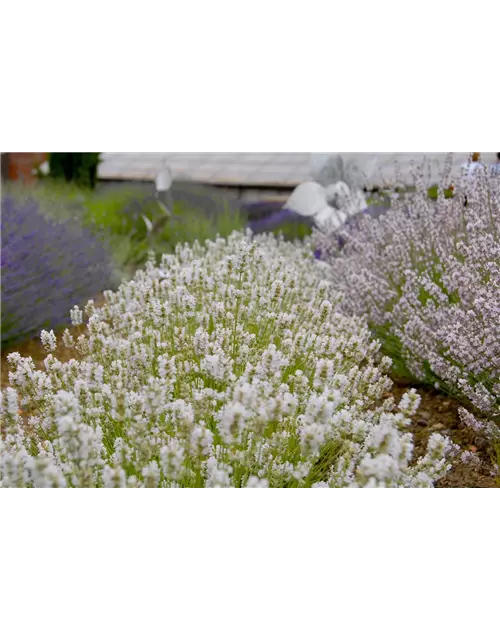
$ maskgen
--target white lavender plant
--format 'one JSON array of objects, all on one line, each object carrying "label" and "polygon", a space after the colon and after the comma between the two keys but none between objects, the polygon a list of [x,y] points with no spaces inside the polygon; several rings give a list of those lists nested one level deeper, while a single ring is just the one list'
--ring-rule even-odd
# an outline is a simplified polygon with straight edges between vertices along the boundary
[{"label": "white lavender plant", "polygon": [[[0,448],[0,482],[1,486],[56,487],[430,487],[448,471],[449,440],[437,434],[431,438],[426,456],[414,461],[411,435],[402,432],[419,405],[419,395],[410,391],[396,407],[392,399],[380,400],[392,384],[385,374],[391,362],[380,357],[365,322],[341,315],[337,309],[340,299],[309,248],[267,236],[234,233],[226,240],[207,241],[206,245],[178,246],[174,255],[164,255],[158,267],[151,258],[146,267],[115,292],[105,291],[106,304],[98,310],[91,301],[85,309],[88,320],[84,331],[78,308],[71,313],[76,328],[62,336],[66,346],[75,348],[75,359],[62,363],[49,353],[40,372],[31,359],[11,354],[10,385],[2,396],[2,424]],[[54,335],[42,336],[48,352],[55,348]]]},{"label": "white lavender plant", "polygon": [[373,328],[386,339],[386,345],[395,350],[393,355],[402,359],[410,372],[418,379],[429,382],[470,403],[487,419],[498,422],[500,413],[500,181],[479,170],[470,178],[464,173],[454,188],[454,198],[446,199],[442,192],[450,183],[451,158],[448,159],[437,203],[429,199],[422,172],[416,174],[416,192],[404,196],[393,193],[391,210],[377,219],[362,219],[358,228],[344,238],[345,246],[339,250],[338,234],[318,232],[314,240],[333,267],[332,278],[338,290],[346,292],[341,307],[343,311],[365,317]]}]

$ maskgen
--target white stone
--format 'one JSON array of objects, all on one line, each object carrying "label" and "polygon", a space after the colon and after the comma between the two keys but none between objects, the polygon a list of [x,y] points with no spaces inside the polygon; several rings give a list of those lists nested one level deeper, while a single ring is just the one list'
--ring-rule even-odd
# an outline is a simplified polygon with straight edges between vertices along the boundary
[{"label": "white stone", "polygon": [[315,222],[320,225],[328,224],[329,228],[333,227],[336,229],[340,227],[346,220],[348,216],[344,211],[335,209],[329,205],[315,216]]},{"label": "white stone", "polygon": [[351,190],[345,182],[340,181],[335,184],[329,185],[326,189],[327,198],[329,203],[336,208],[346,212],[349,216],[354,215],[365,209],[368,205],[362,191],[357,189]]},{"label": "white stone", "polygon": [[325,189],[318,182],[305,182],[296,187],[292,194],[286,203],[285,208],[290,209],[301,215],[308,217],[313,217],[328,206],[327,195]]},{"label": "white stone", "polygon": [[325,186],[313,181],[303,183],[296,188],[286,203],[284,207],[306,217],[313,217],[316,223],[322,226],[326,225],[333,230],[340,228],[349,217],[358,213],[368,206],[361,190],[357,189],[351,190],[344,180]]}]

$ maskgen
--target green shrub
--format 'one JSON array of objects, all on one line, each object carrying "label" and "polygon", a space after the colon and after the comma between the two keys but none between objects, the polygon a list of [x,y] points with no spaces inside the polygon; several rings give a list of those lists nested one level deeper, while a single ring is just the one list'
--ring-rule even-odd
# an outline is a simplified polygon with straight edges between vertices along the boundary
[{"label": "green shrub", "polygon": [[97,181],[97,170],[100,159],[100,153],[51,153],[49,157],[50,174],[53,179],[69,182],[73,182],[80,187],[94,189]]}]

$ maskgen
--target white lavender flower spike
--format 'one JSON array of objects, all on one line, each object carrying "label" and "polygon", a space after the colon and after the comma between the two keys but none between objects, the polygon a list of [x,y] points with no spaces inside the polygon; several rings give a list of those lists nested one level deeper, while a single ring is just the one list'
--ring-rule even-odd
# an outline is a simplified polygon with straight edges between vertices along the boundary
[{"label": "white lavender flower spike", "polygon": [[[279,487],[402,487],[431,486],[447,472],[448,439],[433,436],[426,456],[413,462],[411,437],[399,431],[418,406],[416,397],[410,393],[396,414],[380,401],[392,384],[386,373],[390,362],[379,358],[378,349],[364,321],[340,314],[341,297],[307,244],[290,244],[271,236],[234,233],[228,238],[176,247],[175,255],[164,256],[157,266],[152,256],[146,267],[115,292],[105,291],[106,304],[97,311],[92,303],[86,306],[86,332],[75,341],[75,359],[62,363],[49,353],[44,363],[45,372],[37,371],[32,360],[11,355],[10,386],[1,396],[0,486],[42,487],[229,487],[252,488]],[[72,310],[72,320],[79,324],[79,310]],[[71,346],[75,340],[67,333],[63,341]],[[21,406],[29,417],[29,426],[19,411]],[[50,348],[53,344],[52,335],[44,338]]]}]

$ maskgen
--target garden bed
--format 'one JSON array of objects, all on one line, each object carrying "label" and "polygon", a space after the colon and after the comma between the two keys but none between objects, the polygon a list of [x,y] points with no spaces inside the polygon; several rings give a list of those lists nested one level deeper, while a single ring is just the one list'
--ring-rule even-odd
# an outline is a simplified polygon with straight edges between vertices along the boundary
[{"label": "garden bed", "polygon": [[[6,357],[11,353],[18,352],[23,357],[31,357],[37,368],[44,369],[43,362],[47,356],[47,352],[43,346],[39,337],[36,337],[2,349],[1,352],[1,388],[3,389],[9,386],[9,364]],[[59,329],[61,330],[55,332],[58,340],[56,349],[53,353],[54,356],[63,362],[65,362],[75,357],[75,351],[64,346],[62,339],[64,328]],[[94,297],[94,303],[97,309],[105,302],[104,295],[100,293]],[[68,313],[68,326],[71,330],[71,325],[69,321],[69,311]]]},{"label": "garden bed", "polygon": [[418,457],[425,454],[428,439],[431,434],[437,432],[448,437],[463,450],[476,454],[476,463],[456,463],[446,477],[439,481],[436,486],[442,488],[490,488],[499,487],[499,482],[495,475],[492,460],[492,453],[491,446],[486,439],[463,424],[458,414],[459,402],[427,386],[411,384],[399,379],[392,388],[392,393],[398,401],[410,388],[416,388],[422,400],[409,430],[413,435],[415,450],[414,457]]},{"label": "garden bed", "polygon": [[[485,439],[461,423],[458,413],[459,402],[426,386],[411,384],[404,380],[396,380],[392,390],[385,397],[394,396],[398,402],[405,392],[415,387],[421,398],[421,403],[409,429],[413,436],[415,447],[414,459],[425,454],[429,437],[432,433],[437,432],[447,436],[464,451],[469,451],[476,454],[478,460],[477,464],[457,462],[447,476],[435,485],[439,488],[500,488],[500,483],[495,476],[491,458],[492,454],[491,447]],[[1,388],[9,387],[8,370],[7,354],[17,351],[24,357],[32,357],[37,368],[43,369],[43,362],[47,354],[38,337],[2,351],[1,356]],[[75,356],[74,349],[67,349],[59,338],[58,345],[53,355],[61,361],[67,361]],[[97,307],[105,301],[101,294],[95,301]],[[58,338],[62,337],[62,331],[57,334]]]},{"label": "garden bed", "polygon": [[[387,486],[457,488],[491,488],[500,486],[499,376],[498,289],[498,186],[485,175],[473,185],[461,184],[455,197],[431,202],[420,178],[417,190],[404,198],[395,193],[389,209],[379,219],[377,207],[345,232],[317,228],[305,243],[290,243],[271,235],[230,233],[236,222],[229,210],[215,220],[204,212],[174,210],[158,238],[154,233],[162,211],[135,212],[138,225],[123,230],[123,204],[105,200],[88,204],[93,226],[106,226],[117,245],[128,242],[128,253],[122,263],[130,272],[116,292],[108,291],[102,315],[87,306],[87,337],[81,311],[75,306],[70,316],[76,328],[57,341],[52,331],[30,341],[40,323],[9,343],[2,353],[2,387],[10,386],[9,369],[14,368],[12,387],[3,396],[3,486],[174,486],[296,487]],[[23,242],[18,242],[12,264],[24,264]],[[64,306],[54,329],[70,321]],[[19,332],[24,316],[17,320],[12,312],[11,328]],[[87,283],[87,295],[95,292],[96,278]],[[18,357],[6,358],[12,351],[31,358],[24,362]]]}]

